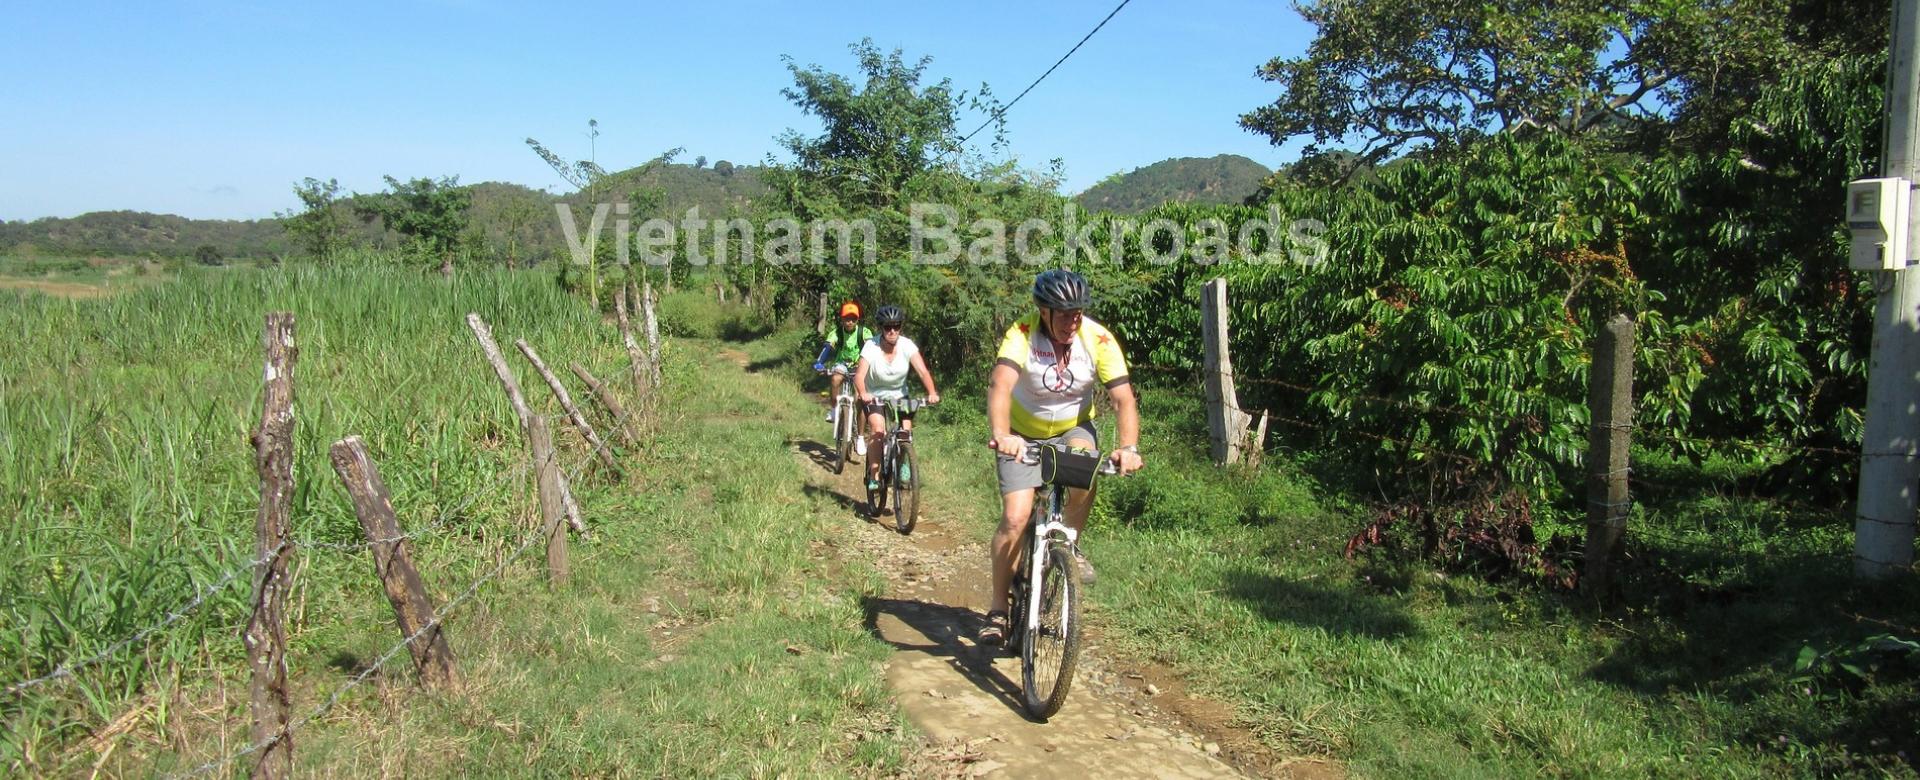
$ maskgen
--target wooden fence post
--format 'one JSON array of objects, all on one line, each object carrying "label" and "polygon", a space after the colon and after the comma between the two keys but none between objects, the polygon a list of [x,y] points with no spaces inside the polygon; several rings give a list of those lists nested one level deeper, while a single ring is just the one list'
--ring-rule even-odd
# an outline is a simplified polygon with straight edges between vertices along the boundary
[{"label": "wooden fence post", "polygon": [[1588,530],[1583,557],[1582,592],[1603,597],[1610,589],[1612,573],[1611,559],[1624,534],[1630,509],[1629,478],[1633,394],[1632,388],[1635,330],[1635,322],[1622,313],[1609,321],[1596,340],[1590,371],[1589,409],[1591,422],[1588,457]]},{"label": "wooden fence post", "polygon": [[530,434],[541,513],[540,531],[547,534],[548,571],[550,584],[559,585],[568,579],[568,552],[566,534],[562,521],[565,514],[562,498],[561,472],[546,423],[543,418],[535,417],[530,428]]},{"label": "wooden fence post", "polygon": [[478,313],[468,313],[467,321],[496,376],[502,385],[523,428],[528,425],[533,415],[517,382],[502,355],[499,347],[486,323]]},{"label": "wooden fence post", "polygon": [[645,329],[649,353],[650,388],[657,391],[662,382],[661,347],[655,304],[655,299],[649,282],[643,281],[643,305]]},{"label": "wooden fence post", "polygon": [[592,394],[608,412],[613,420],[613,426],[619,435],[624,446],[631,447],[637,446],[639,439],[626,410],[612,391],[596,379],[578,362],[570,363],[570,369],[589,389]]},{"label": "wooden fence post", "polygon": [[830,331],[832,320],[830,316],[830,306],[828,294],[823,292],[819,294],[818,314],[816,322],[816,333],[824,338]]},{"label": "wooden fence post", "polygon": [[399,530],[389,491],[359,436],[349,436],[331,445],[331,462],[351,500],[370,546],[374,567],[394,611],[402,639],[421,634],[408,645],[417,671],[428,684],[444,690],[458,690],[462,682],[442,624],[422,631],[435,617],[435,608],[410,558],[409,546]]},{"label": "wooden fence post", "polygon": [[1250,418],[1239,406],[1228,346],[1229,331],[1225,278],[1215,278],[1204,285],[1202,299],[1204,366],[1203,374],[1206,395],[1212,460],[1216,466],[1233,464],[1239,462],[1241,446]]},{"label": "wooden fence post", "polygon": [[632,285],[624,285],[616,304],[616,309],[619,328],[629,359],[636,399],[644,398],[647,392],[647,377],[646,358],[637,341],[631,324],[628,301],[633,296]]},{"label": "wooden fence post", "polygon": [[284,778],[290,776],[292,745],[290,733],[284,622],[286,596],[289,589],[288,560],[292,553],[289,529],[293,485],[293,372],[297,357],[294,315],[285,311],[266,314],[264,334],[264,392],[261,421],[253,436],[257,468],[261,483],[260,504],[256,517],[256,550],[259,561],[254,578],[254,608],[243,637],[251,672],[250,703],[252,744],[264,746],[252,756],[251,778]]},{"label": "wooden fence post", "polygon": [[610,450],[575,404],[564,386],[548,368],[533,348],[523,339],[516,339],[516,346],[550,387],[557,399],[596,457],[606,466],[617,474],[623,472]]},{"label": "wooden fence post", "polygon": [[[537,416],[530,409],[487,324],[477,313],[469,313],[467,320],[485,356],[508,395],[510,402],[521,422],[522,430],[530,435],[532,422]],[[586,533],[580,511],[563,473],[560,477],[563,501],[571,524],[576,532]]]},{"label": "wooden fence post", "polygon": [[1267,436],[1270,412],[1263,411],[1260,416],[1258,425],[1250,434],[1248,439],[1249,445],[1245,455],[1245,465],[1250,470],[1257,470],[1264,460],[1264,444]]}]

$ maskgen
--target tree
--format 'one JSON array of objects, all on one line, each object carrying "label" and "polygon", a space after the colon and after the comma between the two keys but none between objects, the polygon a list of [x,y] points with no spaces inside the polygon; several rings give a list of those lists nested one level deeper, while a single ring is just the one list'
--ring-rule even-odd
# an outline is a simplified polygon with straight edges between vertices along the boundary
[{"label": "tree", "polygon": [[[530,136],[524,142],[563,179],[587,196],[586,210],[589,215],[598,205],[599,187],[609,173],[597,163],[597,138],[599,133],[597,120],[589,119],[587,136],[590,142],[590,159],[570,163]],[[587,265],[590,304],[599,311],[598,278],[599,252],[593,252]],[[634,175],[644,176],[669,163],[676,156],[684,151],[684,147],[676,147],[649,161]]]},{"label": "tree", "polygon": [[704,155],[696,157],[694,164],[695,169],[704,169],[708,160]]},{"label": "tree", "polygon": [[858,58],[864,85],[815,65],[801,69],[790,57],[782,57],[796,83],[781,93],[808,115],[818,117],[825,126],[823,134],[808,137],[790,129],[777,140],[794,157],[794,169],[814,190],[833,194],[850,205],[899,209],[902,190],[909,179],[933,167],[939,155],[960,152],[955,125],[964,97],[953,91],[949,79],[927,86],[921,85],[930,57],[907,65],[899,49],[884,55],[868,38],[849,47]]},{"label": "tree", "polygon": [[1281,97],[1242,116],[1241,125],[1278,143],[1309,137],[1305,155],[1312,157],[1330,143],[1357,142],[1354,165],[1373,165],[1407,151],[1452,149],[1485,135],[1526,128],[1571,137],[1600,136],[1642,148],[1666,148],[1674,144],[1713,145],[1726,131],[1726,125],[1789,63],[1841,35],[1813,0],[1576,0],[1546,4],[1513,0],[1407,3],[1400,0],[1322,0],[1299,8],[1320,32],[1303,57],[1272,59],[1257,74],[1280,86]]},{"label": "tree", "polygon": [[731,177],[734,173],[734,165],[730,162],[725,160],[721,160],[714,163],[713,170],[723,177]]},{"label": "tree", "polygon": [[469,220],[470,192],[458,186],[458,176],[439,179],[419,178],[404,183],[386,175],[389,192],[357,198],[356,211],[366,220],[380,219],[385,226],[403,235],[415,249],[428,256],[438,258],[441,275],[452,276],[454,254],[462,245]]},{"label": "tree", "polygon": [[302,211],[277,213],[286,232],[311,256],[323,262],[332,262],[346,243],[345,225],[340,213],[338,199],[340,188],[337,180],[331,179],[324,182],[308,177],[294,187],[294,191],[303,204]]},{"label": "tree", "polygon": [[202,244],[197,247],[194,253],[195,260],[204,265],[216,266],[223,264],[223,256],[218,248],[210,244]]}]

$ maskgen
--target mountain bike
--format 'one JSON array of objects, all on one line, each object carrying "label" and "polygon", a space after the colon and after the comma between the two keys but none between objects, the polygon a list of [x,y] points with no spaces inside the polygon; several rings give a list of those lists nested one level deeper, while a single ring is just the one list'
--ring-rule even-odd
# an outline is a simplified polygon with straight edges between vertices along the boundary
[{"label": "mountain bike", "polygon": [[1014,562],[1008,648],[1020,653],[1025,707],[1036,719],[1045,720],[1058,712],[1068,696],[1081,642],[1080,609],[1081,574],[1074,561],[1077,551],[1077,532],[1064,522],[1067,488],[1091,489],[1097,475],[1117,473],[1117,466],[1109,459],[1088,451],[1030,442],[1020,461],[1042,466],[1043,485]]},{"label": "mountain bike", "polygon": [[823,377],[838,373],[842,378],[839,391],[834,400],[835,458],[832,469],[834,474],[839,475],[852,454],[859,431],[857,404],[854,394],[853,381],[849,370],[842,364],[819,372]]},{"label": "mountain bike", "polygon": [[911,431],[900,426],[902,415],[910,415],[927,405],[925,400],[910,398],[879,401],[886,410],[887,428],[879,458],[880,466],[877,489],[868,488],[868,503],[872,516],[877,518],[887,505],[888,493],[892,492],[896,529],[903,534],[911,533],[917,521],[920,492],[919,488],[920,472],[915,466]]}]

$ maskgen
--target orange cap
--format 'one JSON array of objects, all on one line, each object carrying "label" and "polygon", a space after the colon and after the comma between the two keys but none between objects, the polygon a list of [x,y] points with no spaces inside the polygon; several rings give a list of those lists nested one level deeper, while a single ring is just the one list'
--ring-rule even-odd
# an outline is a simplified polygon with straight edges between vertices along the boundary
[{"label": "orange cap", "polygon": [[851,316],[857,318],[861,317],[861,310],[858,304],[849,300],[841,306],[839,312],[839,316],[844,317]]}]

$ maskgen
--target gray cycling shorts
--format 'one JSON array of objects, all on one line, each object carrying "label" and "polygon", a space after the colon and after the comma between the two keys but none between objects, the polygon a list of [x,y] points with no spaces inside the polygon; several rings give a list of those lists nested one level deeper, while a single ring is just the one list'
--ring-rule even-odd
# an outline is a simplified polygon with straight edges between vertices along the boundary
[{"label": "gray cycling shorts", "polygon": [[[1037,464],[1026,464],[1015,458],[997,455],[997,470],[1000,492],[1004,494],[1040,487],[1043,483],[1041,466]],[[1048,444],[1066,444],[1077,441],[1090,443],[1095,450],[1098,446],[1098,436],[1090,420],[1056,437],[1028,440]]]}]

